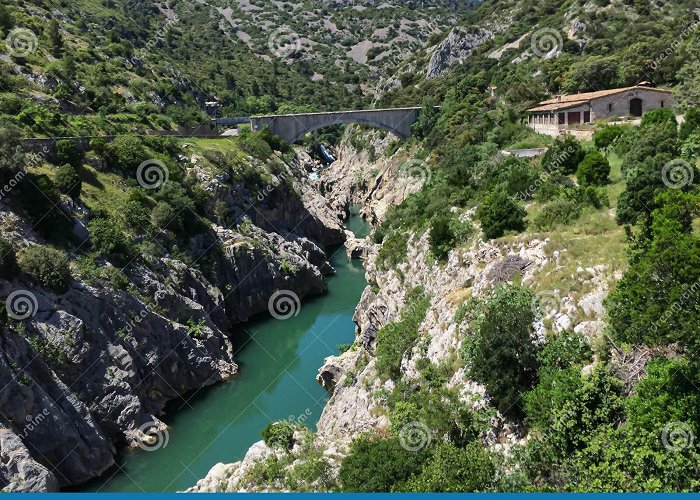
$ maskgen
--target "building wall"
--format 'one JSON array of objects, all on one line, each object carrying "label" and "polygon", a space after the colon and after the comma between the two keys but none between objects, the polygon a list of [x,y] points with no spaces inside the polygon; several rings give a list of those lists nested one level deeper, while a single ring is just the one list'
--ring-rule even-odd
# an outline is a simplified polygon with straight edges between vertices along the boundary
[{"label": "building wall", "polygon": [[[642,99],[642,113],[663,107],[661,106],[662,100],[665,108],[673,108],[676,104],[675,100],[672,94],[658,91],[653,89],[638,89],[627,92],[599,98],[595,99],[591,101],[592,115],[592,120],[598,120],[628,116],[630,115],[630,101],[635,98]],[[608,110],[609,103],[613,106],[612,112]]]}]

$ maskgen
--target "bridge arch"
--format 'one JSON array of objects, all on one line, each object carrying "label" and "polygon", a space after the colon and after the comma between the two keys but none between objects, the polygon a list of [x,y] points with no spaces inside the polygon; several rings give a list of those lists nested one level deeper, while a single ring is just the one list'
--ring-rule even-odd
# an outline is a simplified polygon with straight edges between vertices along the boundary
[{"label": "bridge arch", "polygon": [[270,132],[291,143],[295,142],[303,135],[328,126],[343,123],[353,123],[364,124],[386,130],[403,139],[411,136],[411,126],[416,120],[421,108],[396,108],[392,109],[349,111],[284,115],[271,115],[251,117],[252,130],[260,130],[267,127]]}]

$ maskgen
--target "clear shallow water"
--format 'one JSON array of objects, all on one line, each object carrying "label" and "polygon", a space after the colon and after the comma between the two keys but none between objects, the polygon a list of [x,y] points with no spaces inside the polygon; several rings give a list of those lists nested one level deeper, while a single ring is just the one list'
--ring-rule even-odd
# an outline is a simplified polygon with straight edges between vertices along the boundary
[{"label": "clear shallow water", "polygon": [[[352,316],[366,282],[363,269],[359,261],[348,261],[344,248],[339,248],[331,260],[338,274],[327,278],[328,294],[303,302],[298,316],[282,321],[267,317],[254,320],[234,328],[234,345],[239,346],[236,358],[240,371],[236,378],[228,382],[202,390],[170,403],[161,419],[169,425],[169,440],[167,446],[155,451],[138,451],[126,453],[119,458],[118,465],[100,478],[80,487],[79,491],[122,492],[142,492],[181,491],[192,486],[218,462],[230,463],[242,459],[249,446],[261,439],[261,431],[269,422],[290,418],[305,421],[307,426],[314,429],[329,395],[316,383],[315,376],[325,357],[338,354],[338,344],[352,342],[355,336]],[[367,225],[358,217],[352,217],[346,226],[359,236],[367,235]]]}]

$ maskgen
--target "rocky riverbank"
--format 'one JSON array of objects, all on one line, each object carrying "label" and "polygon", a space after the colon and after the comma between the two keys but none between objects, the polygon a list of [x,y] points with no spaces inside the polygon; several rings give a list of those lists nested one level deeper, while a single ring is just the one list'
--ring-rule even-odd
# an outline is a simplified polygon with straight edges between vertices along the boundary
[{"label": "rocky riverbank", "polygon": [[[287,290],[300,299],[325,292],[324,276],[334,272],[327,260],[325,248],[344,242],[345,234],[330,207],[307,178],[299,156],[283,168],[261,195],[203,167],[202,159],[195,156],[180,159],[187,163],[187,174],[196,177],[209,196],[209,212],[226,211],[238,224],[225,227],[215,224],[189,241],[189,253],[207,259],[206,266],[193,265],[173,255],[145,256],[122,269],[127,282],[114,282],[88,275],[72,264],[72,280],[66,293],[57,293],[34,284],[23,274],[10,281],[0,279],[0,297],[28,297],[29,316],[3,326],[0,341],[0,485],[4,491],[51,491],[95,478],[113,465],[117,447],[151,445],[165,424],[158,418],[166,402],[191,391],[234,377],[238,371],[229,330],[232,326],[269,309],[269,300],[277,290]],[[0,233],[19,250],[43,243],[41,236],[7,205],[0,203]],[[61,209],[80,228],[91,217],[80,204],[64,198]],[[291,179],[292,189],[278,188],[283,181]],[[247,158],[253,169],[257,160]],[[106,261],[97,266],[111,267]]]}]

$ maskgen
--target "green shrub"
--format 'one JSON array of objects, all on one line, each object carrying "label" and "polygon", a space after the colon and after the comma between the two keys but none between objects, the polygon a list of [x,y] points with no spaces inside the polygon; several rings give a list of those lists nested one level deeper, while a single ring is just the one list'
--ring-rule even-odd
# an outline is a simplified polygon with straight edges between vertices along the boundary
[{"label": "green shrub", "polygon": [[124,229],[120,222],[111,218],[97,218],[92,220],[88,224],[88,228],[90,235],[90,240],[93,250],[100,256],[115,261],[115,263],[126,264],[133,256],[135,252],[131,241],[126,237]]},{"label": "green shrub", "polygon": [[696,135],[700,133],[700,107],[690,108],[685,114],[684,117],[684,123],[681,124],[679,134],[679,138],[683,141],[687,140],[692,134],[696,134]]},{"label": "green shrub", "polygon": [[675,113],[672,109],[666,108],[660,108],[645,113],[642,118],[641,123],[641,127],[644,128],[662,124],[672,124],[677,127],[677,123]]},{"label": "green shrub", "polygon": [[473,443],[464,448],[459,448],[446,444],[440,444],[436,446],[421,472],[408,480],[405,487],[406,491],[431,493],[438,492],[479,492],[489,490],[495,481],[496,469],[493,461],[480,443]]},{"label": "green shrub", "polygon": [[0,238],[0,277],[9,280],[16,274],[17,268],[17,263],[15,249],[11,242],[1,237]]},{"label": "green shrub", "polygon": [[476,214],[481,224],[485,240],[502,237],[507,230],[519,231],[523,231],[526,226],[525,221],[526,213],[524,209],[519,205],[504,191],[496,191],[485,198],[483,202],[478,208]]},{"label": "green shrub", "polygon": [[377,332],[376,349],[376,368],[381,377],[385,378],[390,377],[397,379],[400,375],[401,361],[405,352],[414,345],[419,336],[419,327],[425,317],[430,301],[421,288],[415,288],[407,295],[405,305],[402,311],[400,321],[387,324]]},{"label": "green shrub", "polygon": [[149,159],[149,155],[144,147],[142,142],[138,137],[127,135],[123,135],[115,138],[111,143],[106,145],[106,158],[110,167],[121,170],[126,173],[134,173],[141,164]]},{"label": "green shrub", "polygon": [[625,131],[623,127],[616,125],[608,126],[598,131],[594,134],[593,139],[596,148],[600,150],[604,150],[609,148],[619,140],[624,135]]},{"label": "green shrub", "polygon": [[683,143],[681,147],[681,156],[689,160],[694,160],[700,157],[700,132],[697,132],[690,135]]},{"label": "green shrub", "polygon": [[56,143],[56,164],[61,165],[68,164],[76,168],[81,165],[83,158],[83,153],[79,150],[74,141],[68,140],[58,140]]},{"label": "green shrub", "polygon": [[6,184],[25,166],[25,158],[19,140],[21,133],[20,129],[14,125],[9,123],[0,123],[0,183]]},{"label": "green shrub", "polygon": [[429,235],[429,240],[431,252],[439,260],[444,260],[452,249],[458,245],[466,241],[471,234],[473,229],[471,225],[467,222],[461,222],[458,217],[452,215],[438,216],[433,222]]},{"label": "green shrub", "polygon": [[21,252],[18,264],[21,270],[42,286],[53,289],[58,292],[63,292],[67,290],[71,277],[69,261],[67,254],[63,251],[49,247],[41,246],[33,246]]},{"label": "green shrub", "polygon": [[455,236],[450,226],[450,217],[446,216],[441,216],[434,220],[431,227],[429,235],[430,250],[438,260],[444,260],[447,256],[450,250],[454,247],[455,241]]},{"label": "green shrub", "polygon": [[283,421],[274,422],[265,427],[262,432],[263,439],[268,446],[272,448],[278,448],[286,450],[291,449],[294,443],[294,433],[296,428],[295,424],[287,420],[281,420]]},{"label": "green shrub", "polygon": [[593,151],[588,153],[578,167],[577,174],[577,179],[582,186],[601,186],[607,184],[609,180],[610,170],[610,165],[608,161],[602,154],[597,151]]},{"label": "green shrub", "polygon": [[82,190],[82,180],[74,167],[70,163],[58,168],[55,177],[55,183],[58,190],[62,193],[66,194],[75,199],[79,198]]},{"label": "green shrub", "polygon": [[383,243],[378,253],[377,262],[381,269],[393,269],[400,263],[405,261],[409,237],[409,233],[398,230],[393,230],[387,236],[383,238]]},{"label": "green shrub", "polygon": [[664,345],[680,342],[694,355],[700,354],[700,316],[697,311],[697,305],[700,300],[700,239],[692,231],[692,222],[700,213],[700,196],[689,194],[676,190],[669,190],[654,201],[659,208],[652,213],[652,241],[646,245],[645,251],[633,262],[623,278],[617,283],[615,291],[608,297],[607,308],[610,324],[617,339],[633,344]]},{"label": "green shrub", "polygon": [[548,231],[559,225],[567,225],[579,218],[581,214],[581,205],[574,201],[566,199],[558,199],[544,206],[540,214],[534,219],[533,223],[538,230]]},{"label": "green shrub", "polygon": [[507,284],[498,286],[491,292],[483,306],[484,311],[479,317],[473,329],[473,335],[463,343],[463,352],[469,375],[484,385],[498,410],[508,416],[519,417],[523,415],[520,398],[520,393],[530,389],[536,381],[536,349],[531,338],[535,316],[533,308],[534,296],[529,290],[516,286]]},{"label": "green shrub", "polygon": [[549,173],[553,173],[558,172],[566,175],[570,175],[575,173],[579,163],[583,160],[585,153],[581,145],[573,136],[566,135],[563,137],[557,138],[552,145],[542,157],[541,164],[544,170]]},{"label": "green shrub", "polygon": [[366,436],[361,436],[353,442],[349,453],[342,462],[339,475],[342,491],[349,492],[380,492],[401,491],[405,490],[405,482],[415,475],[419,474],[423,465],[428,457],[428,453],[422,450],[416,451],[410,451],[402,446],[399,438],[382,439]]}]

